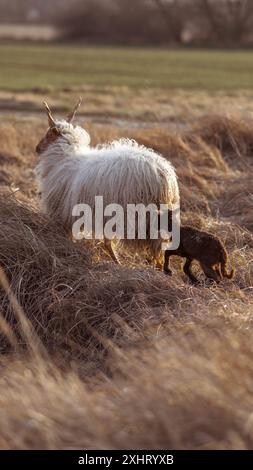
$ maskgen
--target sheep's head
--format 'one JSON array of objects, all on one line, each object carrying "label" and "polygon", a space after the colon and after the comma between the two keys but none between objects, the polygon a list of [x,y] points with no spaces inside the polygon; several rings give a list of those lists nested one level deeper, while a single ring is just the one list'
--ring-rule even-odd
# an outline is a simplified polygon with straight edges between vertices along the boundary
[{"label": "sheep's head", "polygon": [[55,120],[49,107],[46,101],[44,104],[46,109],[48,120],[49,127],[45,135],[41,140],[36,147],[36,153],[39,155],[46,151],[48,147],[58,139],[62,138],[65,143],[73,144],[77,144],[88,146],[90,142],[90,136],[85,130],[78,126],[73,127],[72,123],[77,111],[80,106],[82,100],[80,98],[73,110],[68,116],[66,120]]}]

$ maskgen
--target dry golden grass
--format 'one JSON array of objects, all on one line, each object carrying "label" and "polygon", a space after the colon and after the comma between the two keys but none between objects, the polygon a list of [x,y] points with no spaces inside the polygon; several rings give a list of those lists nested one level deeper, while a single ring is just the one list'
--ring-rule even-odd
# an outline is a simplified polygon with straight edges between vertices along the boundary
[{"label": "dry golden grass", "polygon": [[1,192],[0,197],[0,263],[5,274],[0,274],[1,384],[0,408],[1,412],[0,447],[5,449],[108,448],[248,449],[253,447],[252,353],[253,271],[253,166],[252,151],[253,133],[251,124],[242,120],[214,116],[188,126],[178,134],[164,127],[151,130],[134,130],[89,124],[94,144],[125,135],[154,148],[172,161],[178,172],[182,201],[182,219],[217,234],[224,240],[236,269],[236,276],[233,282],[226,280],[218,286],[191,286],[181,271],[179,260],[173,262],[174,276],[169,278],[145,264],[144,260],[129,253],[122,254],[123,266],[112,265],[99,243],[73,244],[56,221],[51,221],[40,214],[33,171],[36,162],[32,151],[44,129],[41,120],[8,121],[0,125]]},{"label": "dry golden grass", "polygon": [[67,86],[60,90],[48,87],[35,87],[31,87],[26,91],[7,91],[0,90],[0,106],[1,112],[7,114],[19,111],[20,116],[29,118],[30,113],[40,116],[42,109],[42,104],[46,97],[53,109],[61,113],[68,112],[72,107],[78,96],[83,96],[83,102],[79,113],[84,115],[86,119],[96,120],[106,126],[108,123],[116,121],[120,126],[124,125],[124,120],[128,122],[130,128],[150,124],[154,127],[165,125],[169,122],[177,128],[187,125],[208,113],[221,116],[242,115],[245,120],[252,118],[253,108],[252,91],[244,90],[218,91],[177,89],[155,89],[151,87],[142,85],[138,92],[133,88],[126,86],[111,86],[103,87],[84,85],[75,87]]}]

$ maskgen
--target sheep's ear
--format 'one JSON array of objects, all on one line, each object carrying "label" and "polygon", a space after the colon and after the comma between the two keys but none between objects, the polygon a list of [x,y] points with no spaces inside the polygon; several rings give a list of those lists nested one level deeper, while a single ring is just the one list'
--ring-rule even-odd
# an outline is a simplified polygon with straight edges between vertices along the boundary
[{"label": "sheep's ear", "polygon": [[51,130],[52,133],[53,131],[53,134],[57,136],[61,135],[61,134],[60,130],[56,127],[52,127]]},{"label": "sheep's ear", "polygon": [[71,123],[73,120],[76,114],[76,113],[80,106],[82,102],[82,98],[80,97],[76,105],[73,110],[67,117],[67,122]]}]

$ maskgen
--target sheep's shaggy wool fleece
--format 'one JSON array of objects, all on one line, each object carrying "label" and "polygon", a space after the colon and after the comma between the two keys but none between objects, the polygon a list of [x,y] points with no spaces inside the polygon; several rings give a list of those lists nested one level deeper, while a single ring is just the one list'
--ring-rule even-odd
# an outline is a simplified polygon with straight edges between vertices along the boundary
[{"label": "sheep's shaggy wool fleece", "polygon": [[112,203],[121,205],[125,212],[129,203],[136,204],[175,204],[179,203],[179,192],[176,174],[174,169],[170,162],[154,151],[138,144],[135,140],[122,139],[92,148],[90,146],[90,136],[85,130],[78,126],[74,126],[64,121],[55,121],[60,134],[54,142],[50,144],[40,156],[40,160],[36,170],[40,188],[44,210],[51,215],[55,215],[62,220],[63,224],[70,228],[73,222],[72,210],[75,205],[83,203],[87,204],[94,210],[95,196],[103,196],[104,207]]}]

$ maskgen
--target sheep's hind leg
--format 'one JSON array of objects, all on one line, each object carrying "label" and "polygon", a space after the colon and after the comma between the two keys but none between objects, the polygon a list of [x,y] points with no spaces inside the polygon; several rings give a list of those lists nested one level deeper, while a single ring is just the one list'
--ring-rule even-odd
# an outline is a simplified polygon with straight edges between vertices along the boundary
[{"label": "sheep's hind leg", "polygon": [[118,264],[121,264],[118,258],[116,253],[115,252],[112,247],[112,240],[106,239],[104,239],[104,244],[107,251],[111,257],[114,262]]},{"label": "sheep's hind leg", "polygon": [[164,260],[163,259],[163,252],[161,248],[161,244],[162,244],[160,239],[156,240],[150,240],[150,247],[153,263],[158,270],[163,271]]},{"label": "sheep's hind leg", "polygon": [[183,269],[185,274],[186,274],[193,284],[199,284],[199,282],[197,278],[193,275],[190,269],[192,263],[192,259],[187,258],[186,263],[185,261],[184,267]]},{"label": "sheep's hind leg", "polygon": [[165,250],[164,261],[164,270],[165,274],[172,276],[172,271],[170,267],[170,257],[171,255],[168,249],[166,252]]}]

